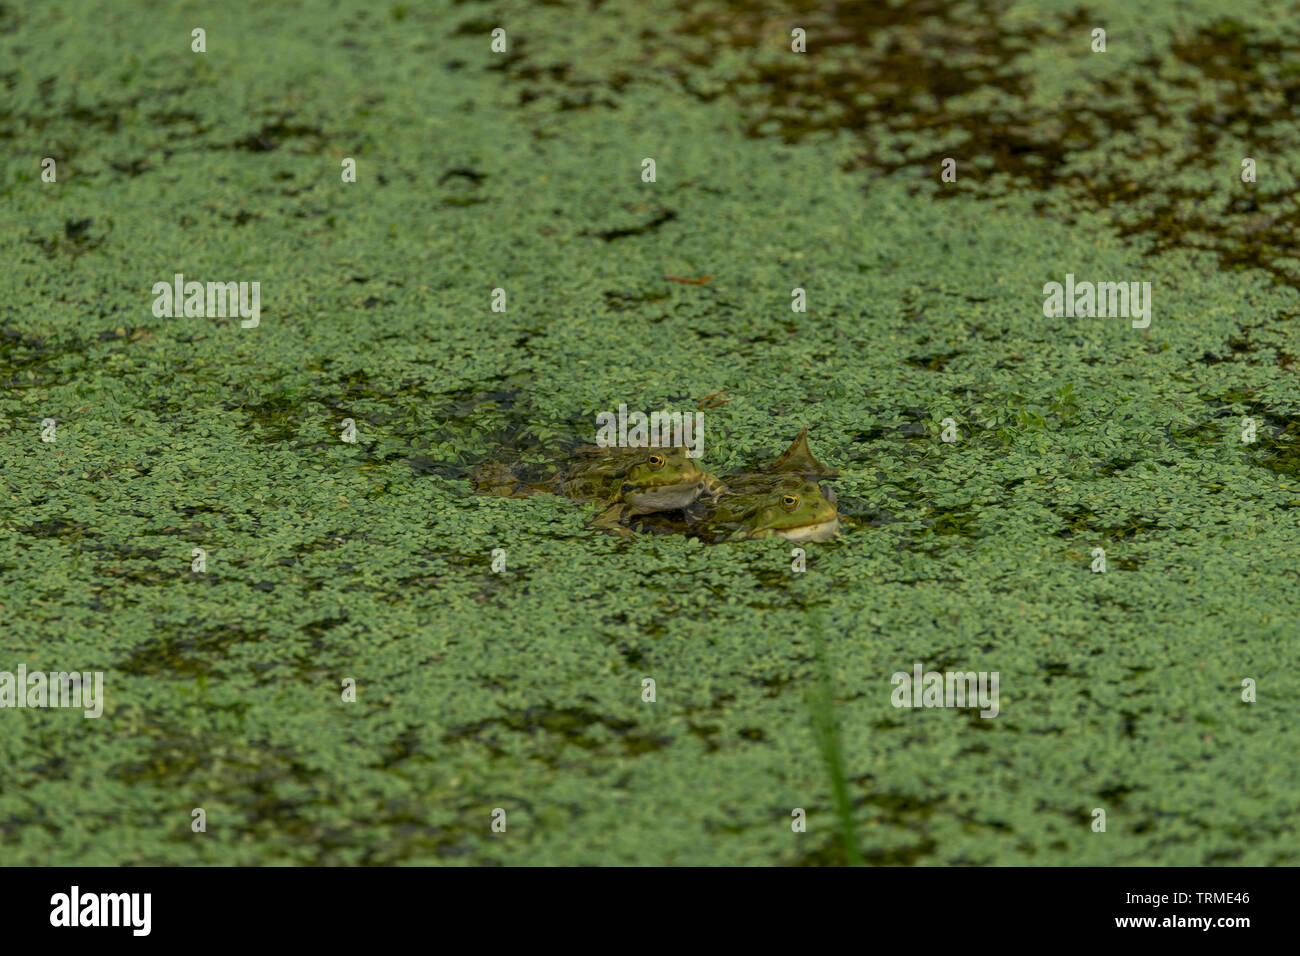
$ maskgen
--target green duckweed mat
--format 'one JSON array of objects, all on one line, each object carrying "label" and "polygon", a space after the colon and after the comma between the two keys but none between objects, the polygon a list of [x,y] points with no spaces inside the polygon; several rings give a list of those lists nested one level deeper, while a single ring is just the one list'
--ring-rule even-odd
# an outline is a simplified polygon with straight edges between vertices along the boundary
[{"label": "green duckweed mat", "polygon": [[[1300,165],[1300,24],[1293,4],[1266,2],[737,2],[339,3],[0,4],[0,671],[103,671],[103,716],[72,709],[0,709],[0,862],[7,864],[1160,864],[1299,863],[1300,411],[1296,178]],[[833,468],[845,535],[807,548],[804,573],[783,539],[711,545],[677,534],[618,539],[589,529],[596,505],[472,495],[467,477],[489,458],[540,468],[593,436],[595,414],[618,408],[687,410],[719,390],[731,401],[705,411],[705,467],[721,473],[771,459],[806,425],[815,454]],[[891,674],[923,670],[998,673],[1000,709],[894,707]],[[260,282],[260,319],[154,314],[153,286],[178,274],[202,282]],[[1150,282],[1151,321],[1044,314],[1045,283]]]}]

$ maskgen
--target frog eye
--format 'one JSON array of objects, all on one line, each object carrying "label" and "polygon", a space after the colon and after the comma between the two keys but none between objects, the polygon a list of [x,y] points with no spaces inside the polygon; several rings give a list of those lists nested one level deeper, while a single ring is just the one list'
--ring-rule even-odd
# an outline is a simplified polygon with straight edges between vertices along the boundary
[{"label": "frog eye", "polygon": [[793,510],[799,505],[799,499],[797,495],[787,493],[782,495],[780,501],[781,507],[789,512]]},{"label": "frog eye", "polygon": [[651,454],[647,460],[649,467],[653,470],[657,470],[663,467],[666,460],[664,456],[660,454]]}]

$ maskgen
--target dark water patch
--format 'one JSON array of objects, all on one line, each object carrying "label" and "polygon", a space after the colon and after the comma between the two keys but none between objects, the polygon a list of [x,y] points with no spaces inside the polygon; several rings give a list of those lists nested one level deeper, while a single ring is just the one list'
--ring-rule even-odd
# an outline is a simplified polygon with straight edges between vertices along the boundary
[{"label": "dark water patch", "polygon": [[646,656],[644,651],[640,648],[633,647],[624,641],[615,647],[629,668],[636,669],[642,668],[646,661]]},{"label": "dark water patch", "polygon": [[185,574],[189,566],[188,556],[177,552],[170,568],[156,564],[167,555],[167,549],[160,547],[144,547],[115,542],[94,541],[86,546],[86,551],[97,556],[103,564],[97,569],[97,575],[111,580],[114,585],[129,584],[157,587],[169,586],[177,583]]},{"label": "dark water patch", "polygon": [[722,714],[728,705],[735,701],[736,695],[730,692],[723,692],[707,706],[690,706],[682,708],[681,713],[687,720],[688,734],[704,742],[707,752],[711,753],[723,748],[716,739],[721,731],[721,726],[713,721]]},{"label": "dark water patch", "polygon": [[312,416],[309,410],[313,403],[307,390],[284,390],[253,404],[223,403],[223,407],[232,410],[237,408],[245,413],[247,421],[258,429],[259,440],[270,443],[293,442],[297,438],[299,429]]},{"label": "dark water patch", "polygon": [[760,678],[753,678],[748,682],[765,688],[767,692],[764,696],[768,698],[774,698],[780,696],[784,688],[799,679],[793,676],[770,675]]},{"label": "dark water patch", "polygon": [[1240,388],[1214,394],[1203,394],[1199,396],[1213,410],[1211,418],[1194,426],[1168,429],[1171,438],[1195,441],[1206,446],[1217,444],[1234,435],[1240,436],[1245,426],[1242,419],[1251,418],[1257,422],[1255,442],[1242,442],[1252,462],[1280,474],[1294,476],[1300,474],[1300,416],[1292,410],[1271,405],[1261,400],[1255,388]]},{"label": "dark water patch", "polygon": [[10,34],[16,31],[21,27],[25,20],[21,15],[5,4],[0,4],[0,35]]},{"label": "dark water patch", "polygon": [[922,521],[931,533],[939,535],[955,535],[967,538],[977,537],[976,517],[972,512],[969,504],[944,508],[932,507]]},{"label": "dark water patch", "polygon": [[[997,4],[985,2],[955,6],[937,0],[898,4],[847,2],[797,4],[797,18],[818,53],[843,47],[853,52],[852,62],[841,56],[792,55],[788,31],[779,40],[763,30],[775,16],[793,20],[794,11],[768,3],[730,4],[724,13],[687,11],[684,32],[745,49],[771,37],[772,48],[753,49],[747,69],[723,85],[729,95],[746,105],[745,132],[754,139],[775,136],[792,143],[821,132],[880,128],[951,142],[956,130],[965,135],[960,154],[992,156],[999,170],[1035,180],[1044,179],[1044,168],[1059,162],[1066,149],[1050,137],[1034,137],[1032,125],[1009,122],[1001,115],[980,117],[947,108],[947,101],[988,88],[999,101],[1027,93],[1025,75],[1012,66],[1019,51],[1051,32],[1049,24],[1023,25],[1018,32],[999,24]],[[887,172],[926,163],[928,175],[939,166],[920,158],[888,159],[872,145],[859,162]],[[693,92],[685,69],[676,72],[688,94]],[[756,87],[766,92],[756,99],[750,91]]]},{"label": "dark water patch", "polygon": [[867,500],[850,496],[838,496],[836,507],[841,516],[851,518],[854,524],[877,528],[893,523],[899,520],[891,511],[873,504]]},{"label": "dark water patch", "polygon": [[1065,527],[1055,533],[1057,537],[1066,538],[1078,535],[1088,535],[1101,540],[1132,540],[1138,535],[1164,530],[1158,522],[1144,517],[1135,515],[1126,517],[1114,524],[1107,524],[1089,508],[1081,505],[1073,508],[1054,511],[1065,523]]},{"label": "dark water patch", "polygon": [[1251,451],[1251,458],[1254,463],[1278,474],[1293,478],[1300,477],[1300,413],[1285,413],[1271,408],[1266,414],[1266,420],[1272,427],[1258,430],[1256,443],[1247,446]]},{"label": "dark water patch", "polygon": [[265,633],[252,633],[234,625],[204,625],[196,622],[188,626],[181,636],[149,639],[139,646],[117,666],[124,673],[135,676],[192,677],[212,673],[214,662],[226,658],[231,647],[243,643],[258,642],[266,639]]},{"label": "dark water patch", "polygon": [[633,310],[644,304],[663,301],[671,299],[671,294],[668,290],[636,292],[627,292],[607,290],[602,293],[608,310],[615,312],[624,312]]},{"label": "dark water patch", "polygon": [[137,177],[146,172],[153,170],[153,166],[147,157],[139,157],[129,160],[110,160],[108,164],[111,168],[132,178]]},{"label": "dark water patch", "polygon": [[[789,5],[745,0],[722,9],[697,11],[684,1],[682,33],[710,39],[709,49],[682,55],[672,73],[688,95],[708,101],[723,93],[740,104],[746,135],[795,143],[817,134],[846,131],[862,140],[863,148],[846,168],[906,177],[935,199],[971,194],[966,182],[978,184],[989,174],[1044,193],[1043,209],[1095,211],[1110,217],[1118,234],[1149,237],[1153,253],[1173,247],[1209,249],[1226,268],[1258,268],[1291,285],[1300,281],[1292,260],[1300,209],[1291,193],[1266,194],[1256,186],[1225,178],[1219,162],[1239,140],[1249,140],[1254,157],[1289,155],[1297,144],[1292,128],[1277,123],[1278,99],[1290,107],[1300,106],[1300,38],[1291,27],[1279,38],[1257,36],[1240,21],[1225,16],[1185,36],[1176,36],[1169,55],[1181,68],[1199,71],[1196,80],[1168,79],[1168,64],[1150,58],[1121,78],[1098,77],[1089,91],[1058,105],[1031,105],[1035,81],[1025,51],[1075,38],[1067,57],[1091,57],[1089,29],[1097,17],[1085,8],[1004,23],[1005,4],[990,0],[964,4],[830,2]],[[737,73],[703,95],[691,68],[709,66],[718,43],[744,54]],[[1162,126],[1188,125],[1192,139],[1175,151],[1147,128],[1153,119]],[[1137,176],[1130,171],[1164,155],[1181,170],[1178,177]],[[807,29],[809,55],[792,54],[788,30],[774,31],[772,24],[789,21]],[[959,159],[958,183],[939,185],[939,163],[947,156]],[[1239,192],[1226,210],[1207,211],[1224,189]],[[1126,140],[1119,156],[1106,145],[1119,135]],[[1186,186],[1189,174],[1205,185]]]},{"label": "dark water patch", "polygon": [[760,587],[767,591],[775,591],[785,594],[789,593],[793,577],[792,573],[788,570],[778,570],[768,567],[753,567],[751,571],[751,576]]},{"label": "dark water patch", "polygon": [[[618,95],[635,79],[635,73],[617,69],[607,78],[594,79],[576,75],[572,64],[557,62],[543,65],[535,62],[528,39],[513,38],[506,54],[493,57],[493,62],[485,69],[503,74],[506,82],[520,87],[516,104],[523,107],[539,101],[557,112],[590,109],[597,106],[615,110],[619,109]],[[484,21],[470,20],[458,27],[454,35],[486,35],[493,27],[482,28]]]},{"label": "dark water patch", "polygon": [[74,103],[66,105],[62,113],[62,118],[70,121],[80,128],[97,128],[107,133],[114,134],[119,131],[121,124],[121,109],[133,107],[138,97],[121,104],[114,104],[103,101],[87,106]]},{"label": "dark water patch", "polygon": [[[487,745],[495,756],[504,756],[505,752],[498,744],[498,734],[503,731],[532,738],[541,732],[566,745],[573,745],[588,751],[607,751],[612,745],[630,758],[660,750],[673,742],[672,738],[651,733],[634,722],[606,716],[584,707],[553,708],[543,707],[509,710],[504,716],[484,720],[450,729],[443,735],[442,742],[449,743],[471,740]],[[588,731],[595,726],[599,726],[613,734],[613,740],[592,737]]]},{"label": "dark water patch", "polygon": [[720,750],[721,746],[716,739],[721,727],[714,725],[703,725],[691,723],[688,728],[688,734],[702,741],[706,754],[711,754]]},{"label": "dark water patch", "polygon": [[[60,107],[51,103],[56,76],[49,76],[39,81],[38,94],[45,109],[35,113],[8,110],[0,111],[0,138],[14,138],[18,127],[35,134],[51,146],[45,153],[56,156],[62,164],[80,155],[89,130],[96,130],[110,135],[122,132],[124,115],[131,117],[142,102],[182,96],[188,91],[186,86],[144,89],[120,100],[101,100],[91,103],[80,103],[72,100]],[[67,140],[58,134],[65,129],[69,134]]]},{"label": "dark water patch", "polygon": [[847,440],[851,443],[866,443],[878,440],[886,436],[888,429],[883,426],[878,426],[873,428],[856,431],[851,433],[847,436]]},{"label": "dark water patch", "polygon": [[[1126,614],[1132,612],[1136,609],[1134,605],[1108,594],[1100,593],[1093,596],[1097,604],[1103,606],[1107,605],[1115,607]],[[1095,648],[1091,656],[1097,656],[1103,652],[1101,648]]]},{"label": "dark water patch", "polygon": [[197,771],[208,766],[212,758],[208,753],[195,747],[192,740],[183,740],[176,738],[168,738],[155,743],[147,756],[140,760],[130,762],[113,773],[113,778],[130,785],[152,782],[166,782],[171,785],[178,785]]},{"label": "dark water patch", "polygon": [[1046,675],[1044,681],[1049,686],[1056,677],[1069,677],[1077,679],[1082,679],[1085,675],[1077,674],[1072,672],[1069,664],[1062,662],[1046,662],[1041,665],[1039,669]]},{"label": "dark water patch", "polygon": [[1118,806],[1122,806],[1126,797],[1131,793],[1137,792],[1146,788],[1125,784],[1116,783],[1097,791],[1098,797],[1102,800]]},{"label": "dark water patch", "polygon": [[[1216,394],[1204,393],[1198,396],[1203,401],[1217,409],[1222,409],[1231,406],[1233,411],[1239,406],[1243,406],[1247,409],[1256,408],[1257,388],[1241,388],[1239,389],[1232,389]],[[1261,405],[1258,410],[1263,410]],[[1222,412],[1226,414],[1230,412]]]},{"label": "dark water patch", "polygon": [[28,388],[46,385],[58,378],[62,378],[66,373],[44,367],[56,359],[83,353],[89,344],[83,340],[57,341],[31,334],[10,326],[0,327],[0,375],[6,375],[0,382],[0,387],[11,388]]},{"label": "dark water patch", "polygon": [[967,353],[963,350],[953,350],[953,351],[923,355],[911,356],[904,359],[905,363],[913,367],[939,372],[945,370],[949,362],[962,355]]},{"label": "dark water patch", "polygon": [[25,526],[18,526],[13,529],[18,533],[41,538],[52,538],[72,543],[79,542],[84,538],[97,538],[100,532],[91,530],[92,526],[88,523],[69,519],[55,518],[34,522]]},{"label": "dark water patch", "polygon": [[[437,427],[414,439],[414,452],[404,459],[417,472],[457,480],[468,480],[483,462],[504,462],[522,482],[538,482],[557,473],[574,446],[590,440],[590,420],[546,421],[534,410],[523,387],[537,377],[529,372],[487,378],[480,386],[439,393],[430,398],[425,414]],[[435,457],[425,452],[434,441],[457,446],[461,453],[455,458]]]},{"label": "dark water patch", "polygon": [[468,480],[473,476],[476,466],[471,463],[437,459],[418,453],[406,457],[404,461],[419,475],[434,475],[445,479],[456,480]]},{"label": "dark water patch", "polygon": [[[1184,177],[1192,170],[1207,182],[1203,188],[1181,187],[1162,177],[1134,181],[1125,176],[1124,163],[1111,163],[1109,171],[1099,167],[1077,198],[1114,213],[1120,234],[1152,237],[1152,253],[1175,247],[1205,248],[1216,253],[1224,268],[1258,268],[1270,273],[1276,281],[1294,284],[1298,277],[1286,260],[1294,258],[1294,236],[1300,217],[1291,193],[1269,193],[1235,175],[1222,187],[1214,185],[1223,175],[1217,164],[1237,139],[1249,140],[1253,158],[1294,151],[1287,130],[1277,125],[1275,96],[1294,106],[1300,101],[1300,44],[1293,32],[1283,41],[1257,39],[1241,22],[1224,17],[1171,46],[1171,54],[1183,63],[1200,71],[1203,81],[1195,85],[1203,94],[1185,117],[1194,130],[1192,149],[1176,159]],[[1206,213],[1201,203],[1230,188],[1239,192],[1225,210]],[[1132,92],[1150,94],[1145,84],[1135,83]],[[1161,65],[1151,60],[1147,65],[1157,75]],[[1259,90],[1268,89],[1273,96],[1260,97]]]},{"label": "dark water patch", "polygon": [[197,135],[207,131],[202,119],[198,114],[192,112],[180,110],[156,110],[148,114],[148,119],[155,125],[165,127],[174,127],[184,125],[190,126],[189,135]]},{"label": "dark water patch", "polygon": [[461,178],[467,180],[475,186],[479,185],[487,178],[487,174],[479,172],[471,168],[465,167],[453,167],[444,172],[437,182],[439,186],[443,185],[450,180],[456,178]]},{"label": "dark water patch", "polygon": [[[367,540],[369,535],[367,531],[356,531],[347,533],[339,532],[330,533],[313,541],[299,546],[297,550],[297,556],[334,550],[350,542]],[[296,559],[281,559],[292,561]]]},{"label": "dark water patch", "polygon": [[309,148],[305,150],[294,150],[299,153],[310,152],[319,152],[326,144],[328,140],[327,134],[317,125],[304,123],[292,122],[293,113],[289,113],[263,125],[257,129],[230,143],[213,145],[208,148],[216,150],[232,149],[253,152],[266,152],[273,151],[294,140],[307,142]]},{"label": "dark water patch", "polygon": [[627,518],[627,526],[637,533],[664,535],[679,534],[691,535],[700,530],[692,521],[686,509],[678,509],[671,511],[659,512]]},{"label": "dark water patch", "polygon": [[379,769],[388,770],[419,754],[422,742],[421,737],[421,728],[407,725],[398,736],[384,745],[383,750],[375,763],[370,765]]},{"label": "dark water patch", "polygon": [[[473,37],[477,38],[491,35],[491,31],[499,25],[496,20],[487,18],[472,18],[463,21],[450,31],[450,36],[467,37]],[[521,46],[525,41],[521,40],[511,46]]]},{"label": "dark water patch", "polygon": [[247,210],[240,209],[233,213],[229,213],[219,212],[218,215],[223,219],[234,224],[236,226],[243,226],[252,220],[264,218],[260,214],[248,212]]},{"label": "dark water patch", "polygon": [[1137,725],[1139,720],[1142,715],[1150,712],[1149,708],[1140,712],[1136,712],[1123,709],[1120,710],[1120,727],[1121,735],[1127,738],[1136,738],[1137,734]]},{"label": "dark water patch", "polygon": [[[244,395],[222,402],[223,410],[243,410],[250,425],[258,430],[259,440],[272,443],[296,441],[302,425],[323,418],[328,418],[328,431],[336,432],[345,418],[352,418],[356,423],[382,426],[399,436],[417,434],[420,426],[412,420],[421,409],[419,395],[406,390],[410,385],[391,390],[380,389],[372,385],[369,376],[362,370],[355,369],[332,374],[329,381],[306,384],[289,385],[263,392],[245,389]],[[381,407],[358,412],[352,405],[367,402]],[[364,429],[358,428],[358,448],[367,448]],[[331,446],[332,441],[299,447],[318,449]],[[327,409],[333,409],[336,415],[330,416]],[[408,422],[408,428],[399,427]]]},{"label": "dark water patch", "polygon": [[1126,471],[1135,464],[1139,464],[1143,460],[1118,457],[1103,462],[1090,468],[1092,475],[1102,478],[1112,477]]},{"label": "dark water patch", "polygon": [[1173,441],[1189,441],[1201,445],[1211,445],[1221,440],[1224,434],[1222,425],[1212,421],[1204,421],[1191,426],[1179,425],[1169,425],[1165,431]]},{"label": "dark water patch", "polygon": [[915,441],[919,439],[926,439],[930,438],[929,421],[930,415],[928,410],[920,407],[909,407],[902,410],[900,417],[905,421],[896,427],[895,432],[899,437],[909,441]]},{"label": "dark water patch", "polygon": [[[1243,855],[1244,850],[1238,849],[1233,849],[1229,850],[1215,850],[1207,859],[1207,864],[1212,866],[1217,864],[1226,863],[1231,863],[1239,861]],[[1266,865],[1274,866],[1282,864],[1282,859],[1280,856],[1275,858]]]},{"label": "dark water patch", "polygon": [[678,216],[676,211],[663,207],[650,219],[639,225],[628,227],[619,227],[602,230],[583,230],[579,235],[590,236],[595,236],[607,242],[612,242],[618,239],[646,234],[657,230],[666,223],[676,220]]},{"label": "dark water patch", "polygon": [[89,230],[94,221],[89,218],[83,219],[69,219],[65,221],[63,235],[45,236],[29,235],[26,241],[40,248],[49,259],[64,255],[75,259],[100,247],[113,229],[113,220],[107,220],[107,229],[98,235],[92,235]]},{"label": "dark water patch", "polygon": [[[229,782],[222,792],[242,819],[242,826],[278,839],[295,838],[311,841],[317,853],[329,850],[331,842],[324,838],[329,829],[323,826],[312,809],[320,800],[318,782],[326,776],[324,771],[311,768],[299,761],[295,752],[286,747],[268,746],[248,753],[243,760],[227,761]],[[343,838],[332,841],[334,846],[346,845],[352,841]],[[284,795],[284,790],[303,795],[290,798]]]},{"label": "dark water patch", "polygon": [[[478,603],[484,605],[496,604],[499,597],[510,592],[522,582],[528,580],[528,575],[521,574],[517,571],[510,571],[506,573],[488,573],[482,577],[480,587],[470,596]],[[476,564],[484,563],[485,555],[465,556]],[[427,582],[426,586],[433,584],[435,578]]]}]

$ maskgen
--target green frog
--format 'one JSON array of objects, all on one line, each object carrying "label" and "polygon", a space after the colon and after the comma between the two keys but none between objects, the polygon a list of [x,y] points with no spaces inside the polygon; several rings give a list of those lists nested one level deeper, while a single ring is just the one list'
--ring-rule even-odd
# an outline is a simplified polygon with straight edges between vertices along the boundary
[{"label": "green frog", "polygon": [[678,529],[664,516],[656,516],[654,526],[663,530],[683,530],[713,542],[778,536],[797,541],[822,541],[838,536],[839,522],[834,491],[818,483],[819,479],[839,474],[815,458],[808,445],[806,427],[777,459],[755,470],[726,476],[714,494],[702,498],[685,513],[686,527]]},{"label": "green frog", "polygon": [[704,495],[712,497],[720,493],[723,486],[715,477],[701,470],[683,448],[620,448],[583,445],[574,450],[574,458],[563,472],[543,482],[531,484],[520,482],[508,467],[498,462],[484,463],[472,479],[475,490],[481,493],[513,497],[524,497],[544,493],[560,494],[582,503],[595,502],[606,506],[593,522],[594,527],[625,535],[631,535],[623,520],[636,516],[685,508]]},{"label": "green frog", "polygon": [[728,479],[729,483],[734,480],[738,484],[757,486],[772,483],[774,479],[789,475],[796,475],[812,478],[835,477],[839,473],[823,464],[812,455],[807,439],[807,430],[805,426],[799,433],[788,448],[774,461],[754,472],[746,473]]},{"label": "green frog", "polygon": [[764,487],[743,491],[730,490],[709,507],[694,516],[701,536],[716,541],[731,541],[779,536],[788,540],[801,542],[830,540],[840,534],[835,492],[799,475],[788,475]]}]

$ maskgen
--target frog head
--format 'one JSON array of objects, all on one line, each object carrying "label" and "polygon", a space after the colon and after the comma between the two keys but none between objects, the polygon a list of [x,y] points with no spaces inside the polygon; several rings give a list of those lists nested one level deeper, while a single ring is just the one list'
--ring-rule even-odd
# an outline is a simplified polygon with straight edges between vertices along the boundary
[{"label": "frog head", "polygon": [[762,500],[736,533],[731,536],[732,540],[778,536],[795,542],[822,541],[836,537],[840,528],[834,492],[810,481],[785,482]]},{"label": "frog head", "polygon": [[624,505],[623,517],[682,508],[691,504],[711,487],[712,478],[698,468],[693,458],[687,456],[685,448],[646,449],[644,454],[627,469],[617,490],[614,500]]}]

